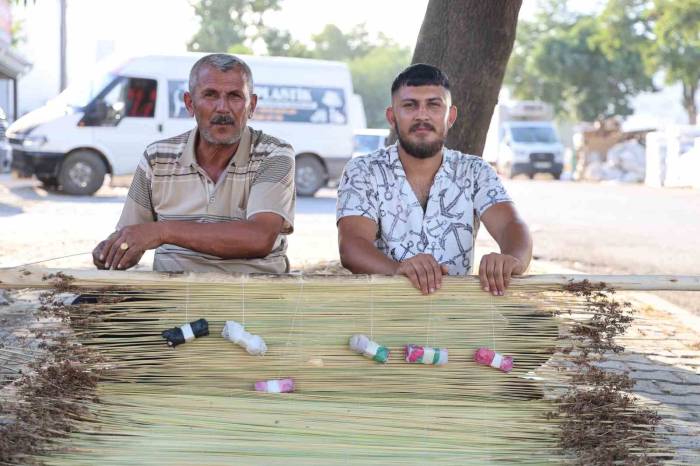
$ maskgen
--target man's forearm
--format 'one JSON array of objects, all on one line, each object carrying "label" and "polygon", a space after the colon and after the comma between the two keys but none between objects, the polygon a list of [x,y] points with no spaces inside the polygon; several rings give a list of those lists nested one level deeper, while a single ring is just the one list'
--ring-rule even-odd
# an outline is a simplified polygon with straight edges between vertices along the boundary
[{"label": "man's forearm", "polygon": [[511,222],[504,230],[502,237],[497,239],[502,254],[507,254],[516,258],[523,264],[523,269],[521,273],[524,273],[527,269],[531,260],[532,254],[532,239],[528,227],[524,222],[517,220]]},{"label": "man's forearm", "polygon": [[278,234],[274,231],[250,221],[243,220],[209,224],[193,222],[177,221],[159,222],[162,244],[171,244],[203,253],[212,255],[226,259],[264,257],[270,253]]},{"label": "man's forearm", "polygon": [[376,247],[373,243],[363,238],[345,238],[340,241],[340,256],[342,265],[349,270],[354,273],[394,275],[399,263],[388,258],[380,251]]}]

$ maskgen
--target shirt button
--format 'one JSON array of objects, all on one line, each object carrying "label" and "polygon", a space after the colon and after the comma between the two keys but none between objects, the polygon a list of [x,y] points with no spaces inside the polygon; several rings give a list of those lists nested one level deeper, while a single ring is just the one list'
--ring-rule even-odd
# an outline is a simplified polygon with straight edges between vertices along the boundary
[{"label": "shirt button", "polygon": [[214,198],[212,195],[209,199],[209,203],[212,204],[214,202]]}]

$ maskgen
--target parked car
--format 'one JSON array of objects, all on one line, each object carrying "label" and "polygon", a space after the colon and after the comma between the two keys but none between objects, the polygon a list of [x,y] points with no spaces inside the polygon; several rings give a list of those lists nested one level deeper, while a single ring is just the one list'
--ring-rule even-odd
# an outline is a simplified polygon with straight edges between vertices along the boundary
[{"label": "parked car", "polygon": [[7,138],[6,133],[8,126],[7,117],[5,111],[0,107],[0,173],[4,173],[10,171],[12,156],[12,150]]},{"label": "parked car", "polygon": [[390,131],[387,129],[368,129],[355,130],[353,139],[354,145],[352,157],[355,157],[373,152],[386,146]]},{"label": "parked car", "polygon": [[[34,175],[45,184],[57,186],[66,193],[90,195],[99,189],[106,175],[127,175],[133,173],[146,145],[152,142],[182,133],[194,127],[195,123],[186,110],[183,99],[191,66],[205,54],[190,53],[179,55],[159,55],[135,57],[111,67],[93,77],[90,83],[72,86],[41,108],[27,114],[11,125],[8,132],[15,153],[13,169],[26,176]],[[280,57],[247,57],[242,57],[252,69],[259,104],[249,125],[290,142],[296,151],[296,188],[300,195],[311,196],[331,179],[337,178],[351,156],[354,120],[359,111],[364,117],[364,109],[355,107],[360,100],[353,95],[352,81],[348,65],[338,62]]]}]

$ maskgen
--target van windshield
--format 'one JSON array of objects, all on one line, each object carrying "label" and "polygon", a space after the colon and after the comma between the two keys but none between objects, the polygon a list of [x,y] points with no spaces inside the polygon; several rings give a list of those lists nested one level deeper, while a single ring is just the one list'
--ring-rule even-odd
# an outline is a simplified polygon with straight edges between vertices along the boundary
[{"label": "van windshield", "polygon": [[511,127],[510,129],[513,141],[520,143],[555,143],[559,142],[556,133],[552,127],[544,126],[521,126],[517,127]]},{"label": "van windshield", "polygon": [[95,76],[89,81],[78,82],[69,86],[55,98],[50,101],[51,103],[63,105],[77,109],[84,109],[108,84],[114,80],[116,76],[112,73],[104,73]]}]

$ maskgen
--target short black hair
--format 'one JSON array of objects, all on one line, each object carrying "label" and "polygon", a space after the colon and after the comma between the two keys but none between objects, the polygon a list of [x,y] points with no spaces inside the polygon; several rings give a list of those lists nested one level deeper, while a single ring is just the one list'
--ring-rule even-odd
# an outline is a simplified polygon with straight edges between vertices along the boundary
[{"label": "short black hair", "polygon": [[418,63],[409,66],[396,76],[392,84],[391,91],[392,96],[401,86],[416,86],[435,85],[443,87],[448,91],[450,90],[448,77],[443,71],[436,67],[428,64]]}]

